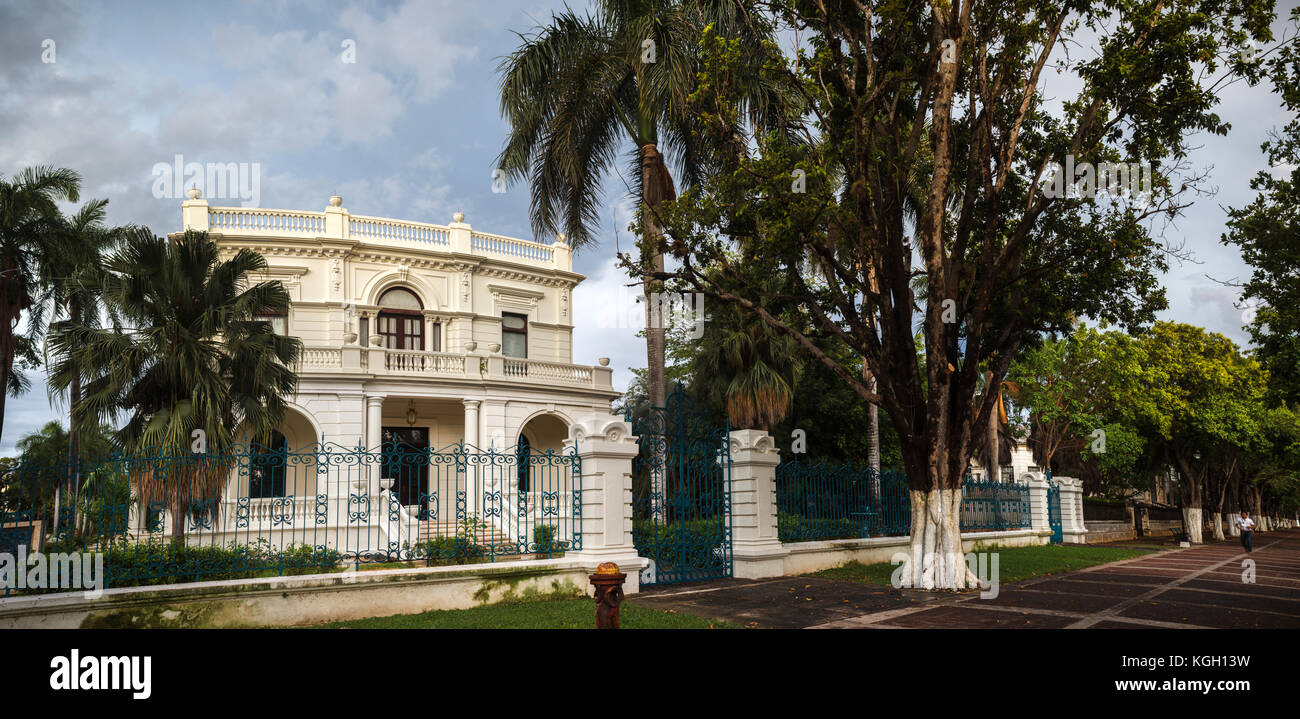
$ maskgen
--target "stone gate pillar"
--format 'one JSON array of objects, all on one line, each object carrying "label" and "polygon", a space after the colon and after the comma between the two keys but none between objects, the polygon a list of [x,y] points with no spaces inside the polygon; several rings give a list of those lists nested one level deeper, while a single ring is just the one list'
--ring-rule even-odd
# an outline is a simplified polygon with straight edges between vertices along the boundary
[{"label": "stone gate pillar", "polygon": [[564,452],[575,450],[581,462],[581,476],[573,479],[581,488],[581,516],[582,549],[566,556],[583,562],[585,568],[592,574],[602,562],[615,562],[627,576],[624,586],[625,593],[639,592],[639,574],[649,561],[638,556],[632,537],[633,519],[632,462],[639,452],[639,446],[630,424],[619,415],[604,413],[579,418],[569,429],[569,435],[564,444]]},{"label": "stone gate pillar", "polygon": [[771,436],[762,431],[747,429],[731,431],[729,439],[732,468],[732,509],[733,575],[738,578],[758,578],[783,576],[785,559],[790,553],[778,538],[775,470],[780,461],[779,453]]},{"label": "stone gate pillar", "polygon": [[1029,485],[1030,493],[1031,529],[1049,534],[1051,533],[1048,504],[1048,481],[1043,474],[1036,472],[1026,472],[1021,479]]},{"label": "stone gate pillar", "polygon": [[1070,477],[1059,477],[1058,482],[1061,493],[1063,543],[1085,543],[1087,531],[1084,522],[1082,502],[1083,498],[1082,479]]}]

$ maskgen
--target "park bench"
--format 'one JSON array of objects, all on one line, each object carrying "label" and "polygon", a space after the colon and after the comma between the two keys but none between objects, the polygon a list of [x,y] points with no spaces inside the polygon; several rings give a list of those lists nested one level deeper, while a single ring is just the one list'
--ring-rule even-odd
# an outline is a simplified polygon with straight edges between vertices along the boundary
[{"label": "park bench", "polygon": [[1184,528],[1181,524],[1171,529],[1171,530],[1174,541],[1179,543],[1186,542],[1190,542],[1190,535]]}]

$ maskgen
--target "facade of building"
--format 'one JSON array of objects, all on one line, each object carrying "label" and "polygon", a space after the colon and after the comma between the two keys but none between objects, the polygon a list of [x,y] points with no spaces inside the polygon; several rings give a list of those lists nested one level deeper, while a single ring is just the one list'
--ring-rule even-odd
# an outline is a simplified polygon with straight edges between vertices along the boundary
[{"label": "facade of building", "polygon": [[[183,229],[207,231],[226,255],[247,247],[264,256],[269,267],[251,281],[278,280],[288,289],[293,305],[286,316],[267,317],[276,331],[302,339],[298,391],[278,432],[262,442],[291,460],[240,472],[227,489],[223,525],[236,521],[271,527],[288,512],[292,521],[279,524],[319,530],[302,519],[321,517],[319,524],[381,533],[379,545],[450,532],[449,524],[524,506],[531,492],[540,495],[528,506],[542,508],[548,468],[522,462],[524,469],[486,466],[479,471],[437,466],[442,453],[496,454],[561,452],[571,424],[580,416],[608,412],[614,391],[607,358],[595,365],[573,364],[573,290],[584,277],[572,271],[571,253],[562,236],[547,244],[476,231],[459,212],[447,226],[350,214],[336,195],[322,212],[210,206],[195,189],[182,205]],[[399,507],[404,530],[386,533],[349,518],[360,504]],[[323,467],[322,449],[372,453],[376,460],[362,459],[359,467]],[[429,455],[419,467],[396,467],[387,454],[393,448]],[[494,521],[490,534],[526,535],[537,523],[530,520],[513,533]],[[320,545],[311,536],[292,539]]]}]

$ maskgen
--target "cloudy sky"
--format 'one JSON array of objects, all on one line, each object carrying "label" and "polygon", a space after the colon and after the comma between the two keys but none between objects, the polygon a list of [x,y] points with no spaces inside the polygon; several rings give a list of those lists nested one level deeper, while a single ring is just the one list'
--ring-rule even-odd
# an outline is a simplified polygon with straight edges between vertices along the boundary
[{"label": "cloudy sky", "polygon": [[[84,175],[83,197],[109,198],[109,223],[144,223],[160,234],[179,229],[181,197],[155,197],[152,169],[160,162],[258,163],[261,207],[321,210],[336,192],[353,213],[444,223],[459,209],[478,230],[530,238],[527,190],[521,184],[504,193],[492,192],[492,169],[508,127],[499,116],[496,66],[517,43],[517,35],[545,22],[561,3],[536,0],[365,2],[174,2],[86,3],[0,0],[0,173],[7,176],[35,163],[74,168]],[[1287,120],[1266,85],[1251,89],[1240,83],[1225,92],[1219,112],[1234,126],[1228,137],[1197,137],[1196,166],[1209,170],[1214,195],[1202,198],[1167,233],[1195,253],[1197,262],[1173,266],[1165,278],[1172,307],[1166,316],[1208,327],[1245,343],[1236,292],[1210,280],[1244,277],[1247,271],[1236,250],[1219,245],[1225,208],[1249,201],[1248,178],[1265,165],[1258,145]],[[612,267],[616,237],[626,248],[629,213],[620,179],[610,178],[602,243],[577,254],[574,268],[590,278],[576,291],[575,363],[594,364],[596,357],[611,356],[616,388],[625,388],[631,366],[644,365],[644,345],[625,311],[599,317],[596,310],[632,296],[624,276]],[[14,441],[55,416],[38,375],[32,393],[8,401],[0,454],[12,454]]]}]

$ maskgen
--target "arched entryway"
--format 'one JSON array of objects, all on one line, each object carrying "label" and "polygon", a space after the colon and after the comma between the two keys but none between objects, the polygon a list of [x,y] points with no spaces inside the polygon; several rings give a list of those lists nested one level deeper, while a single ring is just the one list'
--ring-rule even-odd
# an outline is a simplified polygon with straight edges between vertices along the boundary
[{"label": "arched entryway", "polygon": [[394,287],[385,291],[380,297],[378,303],[380,307],[376,323],[376,333],[383,338],[382,346],[388,349],[424,351],[426,345],[425,324],[423,313],[423,304],[415,293],[403,287]]},{"label": "arched entryway", "polygon": [[515,491],[526,493],[548,491],[548,484],[557,484],[558,469],[559,464],[546,459],[548,450],[557,456],[562,453],[564,440],[568,435],[568,424],[558,416],[550,414],[539,414],[527,420],[521,428],[515,450],[517,462],[515,482]]}]

